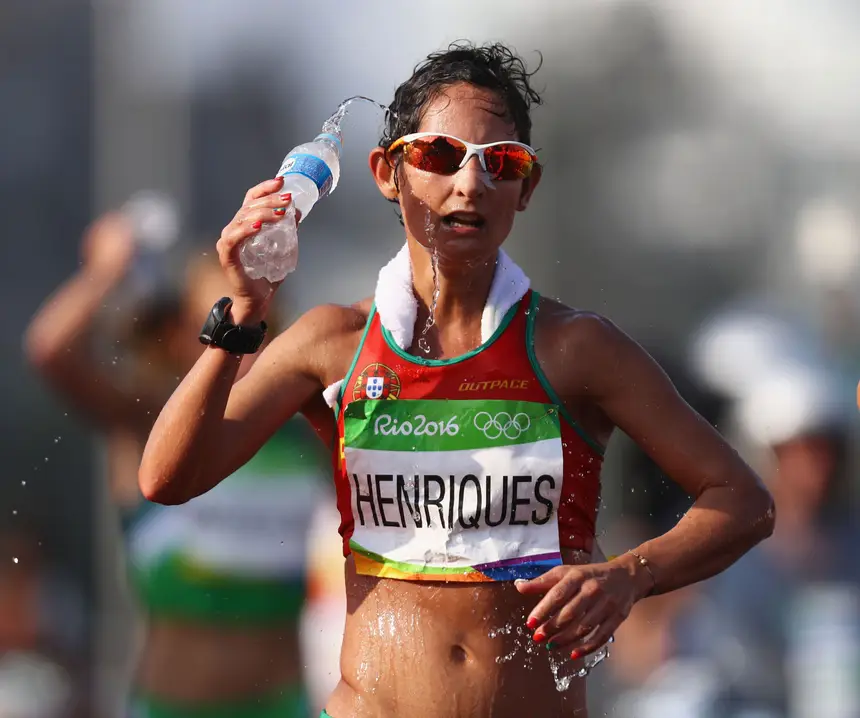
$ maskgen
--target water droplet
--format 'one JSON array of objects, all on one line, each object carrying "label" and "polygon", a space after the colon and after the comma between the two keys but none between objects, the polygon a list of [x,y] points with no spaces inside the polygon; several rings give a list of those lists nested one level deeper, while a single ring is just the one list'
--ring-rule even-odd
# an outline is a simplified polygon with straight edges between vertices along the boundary
[{"label": "water droplet", "polygon": [[13,557],[13,563],[18,564],[19,560],[17,557]]},{"label": "water droplet", "polygon": [[21,483],[22,486],[26,486],[26,480],[22,480]]}]

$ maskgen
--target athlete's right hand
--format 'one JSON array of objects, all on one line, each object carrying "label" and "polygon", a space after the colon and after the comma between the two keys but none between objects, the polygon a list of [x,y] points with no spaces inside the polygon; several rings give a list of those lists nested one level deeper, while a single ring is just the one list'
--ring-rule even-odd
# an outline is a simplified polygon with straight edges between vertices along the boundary
[{"label": "athlete's right hand", "polygon": [[[282,218],[291,202],[291,195],[280,193],[284,178],[278,177],[263,182],[248,190],[242,206],[228,225],[224,228],[216,245],[220,262],[233,289],[233,306],[231,313],[234,323],[256,323],[263,319],[276,289],[281,282],[272,283],[263,278],[254,280],[248,277],[241,264],[240,251],[243,243],[258,233],[264,224],[276,222]],[[296,217],[297,223],[301,214],[297,210]]]},{"label": "athlete's right hand", "polygon": [[101,216],[92,223],[85,232],[81,247],[81,251],[84,267],[89,274],[111,285],[119,283],[127,273],[132,263],[135,252],[135,244],[131,224],[121,212],[110,212]]}]

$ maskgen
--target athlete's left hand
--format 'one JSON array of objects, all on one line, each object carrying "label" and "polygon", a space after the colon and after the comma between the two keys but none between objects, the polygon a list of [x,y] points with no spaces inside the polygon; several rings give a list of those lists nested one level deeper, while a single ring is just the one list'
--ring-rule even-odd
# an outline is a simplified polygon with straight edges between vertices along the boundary
[{"label": "athlete's left hand", "polygon": [[526,623],[536,642],[546,641],[549,649],[563,648],[571,650],[571,658],[576,659],[593,652],[605,644],[628,615],[634,604],[649,593],[652,587],[649,576],[644,576],[631,556],[623,556],[606,563],[558,566],[533,580],[519,580],[514,583],[522,595],[545,595],[530,613]]}]

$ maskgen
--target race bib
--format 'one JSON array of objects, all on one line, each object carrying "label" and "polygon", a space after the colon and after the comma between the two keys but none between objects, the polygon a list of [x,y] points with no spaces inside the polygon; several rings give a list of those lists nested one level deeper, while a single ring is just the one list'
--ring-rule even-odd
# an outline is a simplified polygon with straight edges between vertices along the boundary
[{"label": "race bib", "polygon": [[350,489],[354,530],[349,542],[359,573],[406,580],[495,581],[534,577],[561,563],[557,514],[563,479],[563,457],[558,409],[552,405],[520,401],[406,400],[388,401],[362,400],[349,403],[344,411],[344,457]]}]

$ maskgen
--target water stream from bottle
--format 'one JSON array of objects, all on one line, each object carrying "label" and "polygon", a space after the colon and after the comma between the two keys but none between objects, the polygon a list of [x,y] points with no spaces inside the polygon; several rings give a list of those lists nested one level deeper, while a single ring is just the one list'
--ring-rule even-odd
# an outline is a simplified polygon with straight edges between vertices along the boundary
[{"label": "water stream from bottle", "polygon": [[322,125],[322,132],[334,134],[340,137],[341,129],[341,124],[348,111],[349,106],[356,102],[361,102],[368,103],[383,110],[385,114],[385,120],[389,115],[398,116],[389,107],[384,104],[370,98],[363,96],[357,95],[343,100],[336,110]]}]

